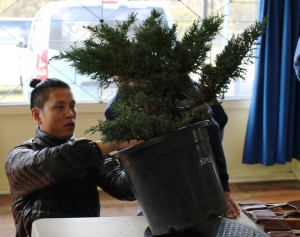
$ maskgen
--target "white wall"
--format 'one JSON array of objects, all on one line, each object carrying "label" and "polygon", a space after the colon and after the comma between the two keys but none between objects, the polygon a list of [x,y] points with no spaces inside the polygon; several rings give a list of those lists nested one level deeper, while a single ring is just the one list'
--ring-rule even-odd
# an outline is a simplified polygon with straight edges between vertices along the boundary
[{"label": "white wall", "polygon": [[245,136],[247,125],[250,102],[249,100],[237,100],[233,101],[224,101],[223,104],[225,110],[228,116],[229,121],[225,128],[224,138],[223,143],[224,151],[226,156],[230,178],[230,182],[264,181],[279,180],[286,180],[300,178],[300,176],[296,177],[295,173],[299,173],[300,167],[299,163],[295,161],[282,165],[266,166],[258,164],[252,165],[248,165],[242,164],[242,158],[244,143]]},{"label": "white wall", "polygon": [[[249,107],[249,101],[224,101],[223,105],[228,115],[229,119],[228,125],[225,127],[225,131],[223,143],[225,154],[227,158],[228,168],[230,176],[230,182],[261,181],[291,179],[300,179],[300,163],[295,161],[284,165],[277,165],[270,167],[266,167],[262,165],[246,165],[241,163]],[[9,193],[9,187],[5,172],[4,164],[7,154],[14,146],[18,145],[23,141],[32,137],[35,131],[35,124],[31,117],[28,105],[12,105],[8,106],[0,106],[0,194]],[[78,113],[77,122],[77,127],[75,131],[77,137],[86,137],[94,140],[99,138],[98,135],[92,135],[84,134],[85,130],[92,125],[96,125],[98,120],[104,118],[103,112],[106,104],[77,104]]]}]

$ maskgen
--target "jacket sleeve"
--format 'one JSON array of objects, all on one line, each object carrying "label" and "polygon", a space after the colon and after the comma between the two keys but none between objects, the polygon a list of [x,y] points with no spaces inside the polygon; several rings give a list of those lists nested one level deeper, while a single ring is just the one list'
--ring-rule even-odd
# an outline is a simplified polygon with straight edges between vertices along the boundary
[{"label": "jacket sleeve", "polygon": [[101,151],[95,143],[85,139],[80,139],[82,140],[71,141],[55,147],[47,147],[36,151],[31,144],[24,144],[17,147],[12,150],[7,157],[5,167],[7,176],[10,184],[10,188],[18,195],[27,195],[37,190],[45,188],[63,178],[80,171],[96,165],[104,161],[101,158]]},{"label": "jacket sleeve", "polygon": [[109,156],[106,156],[104,162],[102,166],[100,166],[100,172],[97,172],[98,177],[97,180],[98,181],[97,185],[112,196],[120,200],[127,200],[129,201],[136,200],[135,195],[134,195],[130,181],[129,181],[125,172],[121,167],[117,161],[113,158]]},{"label": "jacket sleeve", "polygon": [[300,38],[299,36],[297,47],[295,51],[294,60],[294,67],[296,75],[299,81],[300,81]]}]

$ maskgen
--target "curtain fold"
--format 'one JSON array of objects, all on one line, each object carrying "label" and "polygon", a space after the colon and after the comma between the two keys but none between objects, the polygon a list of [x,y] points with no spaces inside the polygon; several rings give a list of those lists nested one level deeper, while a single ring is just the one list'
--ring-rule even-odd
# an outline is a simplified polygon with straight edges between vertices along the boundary
[{"label": "curtain fold", "polygon": [[268,166],[276,164],[283,164],[290,161],[294,158],[300,159],[300,84],[296,77],[293,66],[294,53],[300,33],[300,0],[260,0],[259,20],[268,15],[268,23],[266,32],[261,38],[261,44],[258,50],[258,58],[256,62],[256,69],[254,81],[245,141],[242,161],[246,164],[255,164],[260,163]]}]

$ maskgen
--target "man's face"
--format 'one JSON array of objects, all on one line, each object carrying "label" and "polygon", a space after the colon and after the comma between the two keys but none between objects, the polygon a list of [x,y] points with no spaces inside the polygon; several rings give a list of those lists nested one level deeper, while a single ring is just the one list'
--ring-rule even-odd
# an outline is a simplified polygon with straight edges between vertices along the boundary
[{"label": "man's face", "polygon": [[75,102],[72,94],[70,89],[64,88],[60,88],[56,89],[52,89],[49,93],[49,98],[45,103],[43,109],[33,108],[32,111],[32,115],[42,131],[47,133],[58,138],[64,139],[68,139],[73,135],[75,127],[76,117],[76,113]]}]

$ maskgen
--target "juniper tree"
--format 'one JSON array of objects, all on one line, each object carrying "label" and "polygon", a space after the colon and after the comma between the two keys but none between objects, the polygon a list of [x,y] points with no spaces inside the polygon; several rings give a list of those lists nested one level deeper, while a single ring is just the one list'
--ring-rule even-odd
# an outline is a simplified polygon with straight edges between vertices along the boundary
[{"label": "juniper tree", "polygon": [[[60,53],[56,58],[69,61],[79,74],[87,74],[101,86],[108,86],[112,81],[112,76],[118,76],[118,88],[120,99],[114,104],[113,108],[118,118],[112,121],[100,121],[97,125],[91,127],[86,131],[91,133],[100,132],[104,141],[115,141],[119,142],[134,139],[147,140],[173,131],[181,127],[188,125],[195,116],[205,119],[210,116],[207,112],[207,105],[218,96],[224,94],[228,89],[231,80],[241,80],[245,78],[245,72],[244,65],[251,63],[255,57],[253,50],[258,44],[257,38],[264,32],[267,20],[256,22],[247,28],[240,34],[232,36],[222,51],[216,57],[212,63],[207,62],[208,54],[212,47],[212,41],[220,32],[224,17],[218,15],[195,21],[185,33],[180,41],[177,35],[177,25],[173,23],[171,27],[163,23],[161,14],[153,9],[150,16],[140,24],[136,25],[138,14],[129,14],[127,21],[117,23],[113,28],[104,22],[100,22],[96,25],[86,27],[91,33],[80,48],[72,47],[70,51]],[[198,76],[198,80],[192,83],[190,76],[191,73]]]}]

